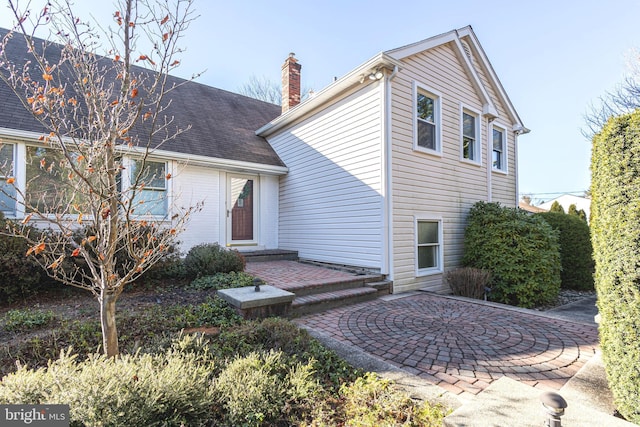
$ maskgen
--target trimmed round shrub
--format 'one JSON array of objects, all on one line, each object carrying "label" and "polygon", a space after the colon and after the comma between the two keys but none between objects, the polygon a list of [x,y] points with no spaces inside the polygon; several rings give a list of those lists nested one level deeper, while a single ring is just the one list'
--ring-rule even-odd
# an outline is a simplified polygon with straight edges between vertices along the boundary
[{"label": "trimmed round shrub", "polygon": [[592,200],[590,216],[595,266],[595,284],[601,321],[599,326],[601,350],[609,382],[618,411],[630,421],[640,425],[640,216],[640,109],[632,113],[610,119],[600,132],[593,137],[591,168],[592,177],[591,192]]},{"label": "trimmed round shrub", "polygon": [[220,246],[217,242],[212,244],[202,244],[192,247],[184,259],[184,267],[187,277],[193,279],[204,276],[209,276],[218,273],[240,272],[244,270],[245,266],[245,261],[243,256],[236,250],[229,250]]},{"label": "trimmed round shrub", "polygon": [[561,277],[561,287],[565,289],[586,290],[594,290],[594,264],[592,255],[593,251],[589,227],[586,222],[576,215],[566,214],[554,212],[537,213],[559,233],[560,253],[562,266]]},{"label": "trimmed round shrub", "polygon": [[557,299],[560,287],[560,274],[561,266],[558,233],[540,217],[532,216],[519,209],[504,207],[497,203],[478,202],[471,209],[468,218],[468,224],[465,231],[463,264],[467,266],[491,271],[492,277],[488,297],[493,301],[528,308],[553,302]]}]

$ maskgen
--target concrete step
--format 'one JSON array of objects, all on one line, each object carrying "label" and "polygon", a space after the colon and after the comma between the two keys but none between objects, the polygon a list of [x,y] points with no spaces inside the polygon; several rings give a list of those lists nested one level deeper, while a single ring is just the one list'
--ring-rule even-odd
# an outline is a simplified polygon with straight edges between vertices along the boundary
[{"label": "concrete step", "polygon": [[291,312],[293,316],[298,316],[315,313],[343,306],[371,300],[377,298],[378,292],[375,288],[363,286],[355,288],[351,288],[302,296],[296,296],[291,307]]},{"label": "concrete step", "polygon": [[369,283],[373,282],[373,283],[381,281],[382,276],[378,275],[361,275],[359,276],[355,276],[351,279],[333,281],[318,283],[303,283],[291,284],[287,286],[287,290],[294,293],[299,297],[324,293],[364,287]]}]

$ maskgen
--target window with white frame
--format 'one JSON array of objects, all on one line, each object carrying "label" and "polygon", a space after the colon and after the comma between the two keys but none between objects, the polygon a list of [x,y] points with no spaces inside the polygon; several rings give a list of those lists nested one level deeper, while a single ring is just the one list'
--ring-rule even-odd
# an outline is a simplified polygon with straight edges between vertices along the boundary
[{"label": "window with white frame", "polygon": [[505,129],[498,127],[494,126],[492,132],[492,148],[493,152],[492,157],[492,166],[494,170],[506,172],[507,170],[506,145],[506,133]]},{"label": "window with white frame", "polygon": [[416,219],[416,264],[418,276],[442,271],[442,222],[438,219]]},{"label": "window with white frame", "polygon": [[15,155],[15,146],[12,144],[2,144],[0,147],[0,211],[5,214],[14,215],[16,206],[15,198],[16,196],[14,163]]},{"label": "window with white frame", "polygon": [[140,215],[166,216],[168,212],[167,187],[167,164],[164,162],[135,160],[132,163],[130,180],[132,185],[137,185],[138,189],[132,205],[135,214]]},{"label": "window with white frame", "polygon": [[26,155],[25,168],[27,186],[25,196],[26,210],[31,211],[37,211],[50,214],[67,212],[69,204],[78,204],[86,201],[86,195],[74,183],[70,176],[65,155],[61,150],[38,146],[26,146]]},{"label": "window with white frame", "polygon": [[416,84],[415,95],[415,127],[414,149],[432,152],[440,152],[440,97],[437,95],[417,85]]},{"label": "window with white frame", "polygon": [[479,125],[478,115],[468,110],[464,109],[462,112],[462,158],[475,162],[480,162],[480,153],[479,134],[478,123]]}]

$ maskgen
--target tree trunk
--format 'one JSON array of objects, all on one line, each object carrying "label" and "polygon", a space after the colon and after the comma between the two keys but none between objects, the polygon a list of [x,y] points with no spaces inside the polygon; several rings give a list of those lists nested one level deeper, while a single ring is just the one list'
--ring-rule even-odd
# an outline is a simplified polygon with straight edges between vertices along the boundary
[{"label": "tree trunk", "polygon": [[113,357],[119,354],[117,329],[115,316],[116,312],[116,304],[117,296],[103,291],[99,299],[100,305],[101,324],[102,330],[104,352],[109,357]]}]

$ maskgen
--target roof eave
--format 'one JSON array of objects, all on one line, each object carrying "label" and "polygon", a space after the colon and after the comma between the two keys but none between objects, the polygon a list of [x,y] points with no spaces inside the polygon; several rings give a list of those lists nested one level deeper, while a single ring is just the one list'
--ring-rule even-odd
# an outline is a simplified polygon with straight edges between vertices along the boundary
[{"label": "roof eave", "polygon": [[286,112],[259,129],[255,132],[257,136],[267,137],[271,135],[323,105],[355,86],[363,83],[363,78],[381,68],[384,68],[392,70],[396,67],[400,67],[401,63],[383,52],[381,52],[331,84],[323,89],[312,97]]},{"label": "roof eave", "polygon": [[[190,165],[223,169],[228,171],[248,173],[259,173],[271,175],[283,175],[288,173],[288,168],[285,166],[273,165],[243,161],[182,153],[174,151],[157,149],[151,149],[147,152],[154,157],[183,162]],[[0,128],[0,136],[19,139],[28,143],[38,143],[42,133],[5,128]],[[123,146],[119,146],[115,148],[121,153],[135,156],[144,154],[146,150],[144,148]],[[65,138],[66,140],[71,141],[71,139]]]}]

